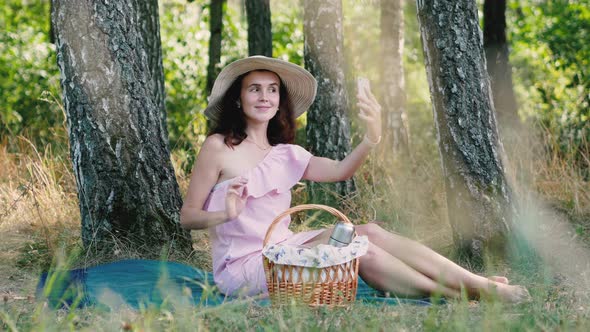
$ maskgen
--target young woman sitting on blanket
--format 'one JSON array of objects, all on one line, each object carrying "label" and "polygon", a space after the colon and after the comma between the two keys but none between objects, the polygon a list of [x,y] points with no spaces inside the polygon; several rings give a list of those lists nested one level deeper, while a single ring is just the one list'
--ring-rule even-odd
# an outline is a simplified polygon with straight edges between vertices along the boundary
[{"label": "young woman sitting on blanket", "polygon": [[[215,283],[223,293],[230,295],[241,294],[253,295],[267,292],[262,260],[263,239],[270,224],[277,215],[290,207],[291,199],[290,189],[301,179],[326,182],[342,181],[351,177],[381,139],[381,107],[371,92],[366,89],[358,94],[359,117],[366,123],[367,132],[361,143],[341,161],[314,156],[300,146],[292,144],[295,134],[295,119],[307,110],[315,98],[317,84],[313,76],[303,68],[282,60],[260,56],[253,56],[233,62],[224,68],[216,80],[205,113],[214,123],[214,128],[202,145],[191,176],[189,188],[181,212],[181,224],[188,229],[209,229],[212,248],[213,270]],[[462,286],[473,296],[495,292],[504,301],[517,302],[529,297],[525,287],[510,285],[505,277],[498,276],[487,278],[474,274],[450,261],[422,244],[385,230],[373,223],[356,226],[357,234],[368,236],[370,243],[367,254],[360,258],[359,274],[371,287],[405,296],[422,296],[440,292],[446,297],[459,298]],[[326,243],[331,230],[314,230],[295,234],[288,229],[289,218],[285,218],[272,233],[271,243],[279,243],[311,246],[318,243]]]}]

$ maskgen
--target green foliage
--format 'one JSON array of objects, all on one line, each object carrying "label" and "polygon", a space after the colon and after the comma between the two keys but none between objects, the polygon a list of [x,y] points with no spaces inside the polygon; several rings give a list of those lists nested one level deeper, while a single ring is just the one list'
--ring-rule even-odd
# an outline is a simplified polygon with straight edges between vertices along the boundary
[{"label": "green foliage", "polygon": [[[512,49],[511,58],[515,72],[515,88],[520,101],[522,115],[537,120],[558,138],[559,149],[576,154],[590,136],[588,121],[590,114],[590,46],[588,42],[590,27],[590,9],[581,1],[528,1],[512,1],[507,12],[509,34]],[[60,93],[54,47],[49,41],[49,1],[8,0],[0,11],[0,99],[0,136],[27,133],[39,143],[45,143],[53,139],[56,128],[63,130],[64,116],[59,104]],[[206,105],[205,85],[209,31],[209,1],[164,0],[160,2],[160,17],[167,99],[168,125],[172,148],[190,150],[201,142],[207,127],[202,112]],[[379,22],[379,3],[374,1],[343,1],[345,46],[346,57],[349,65],[346,69],[350,91],[354,91],[353,77],[358,73],[371,78],[378,86]],[[410,123],[414,133],[426,131],[428,141],[433,139],[428,90],[426,86],[419,35],[415,14],[415,3],[406,2],[405,65]],[[299,64],[303,64],[302,6],[294,6],[278,1],[272,1],[274,55]],[[230,1],[226,5],[224,24],[221,66],[247,54],[247,40],[245,24],[239,3]],[[413,139],[423,139],[422,135],[413,135]],[[301,132],[297,139],[304,138]]]},{"label": "green foliage", "polygon": [[532,118],[537,121],[550,133],[556,137],[557,147],[565,155],[578,155],[577,161],[583,161],[581,156],[590,139],[590,55],[590,8],[581,1],[530,1],[511,2],[507,14],[509,34],[512,48],[511,61],[515,71],[515,88],[524,116]]},{"label": "green foliage", "polygon": [[55,127],[61,127],[64,120],[63,113],[54,98],[59,99],[59,79],[55,56],[55,47],[49,41],[50,14],[49,1],[38,1],[8,0],[0,9],[0,136],[20,134],[26,132],[30,137],[34,137],[37,143],[46,143],[54,138]]},{"label": "green foliage", "polygon": [[[191,150],[202,142],[207,129],[206,122],[203,112],[207,104],[206,82],[208,61],[209,27],[209,12],[208,1],[196,1],[189,3],[184,0],[167,0],[160,3],[160,15],[163,61],[165,74],[167,119],[170,140],[172,149]],[[223,21],[224,27],[222,39],[222,51],[221,66],[247,54],[247,41],[244,29],[239,21],[233,19],[236,15],[235,8],[227,6]],[[192,164],[189,160],[188,167]]]},{"label": "green foliage", "polygon": [[298,6],[293,6],[284,2],[278,1],[271,4],[273,43],[273,56],[288,61],[304,66],[304,61],[303,47],[304,43],[303,30],[302,7]]}]

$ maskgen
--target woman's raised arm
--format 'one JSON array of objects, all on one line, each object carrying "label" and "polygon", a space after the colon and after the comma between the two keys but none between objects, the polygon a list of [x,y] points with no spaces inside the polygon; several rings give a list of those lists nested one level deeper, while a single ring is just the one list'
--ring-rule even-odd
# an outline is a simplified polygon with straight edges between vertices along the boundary
[{"label": "woman's raised arm", "polygon": [[350,178],[356,171],[364,161],[370,152],[381,140],[381,106],[368,88],[364,92],[362,91],[357,95],[359,111],[359,118],[365,122],[367,130],[364,138],[360,144],[348,155],[343,160],[338,161],[322,157],[312,157],[302,179],[320,182],[333,182],[342,181]]}]

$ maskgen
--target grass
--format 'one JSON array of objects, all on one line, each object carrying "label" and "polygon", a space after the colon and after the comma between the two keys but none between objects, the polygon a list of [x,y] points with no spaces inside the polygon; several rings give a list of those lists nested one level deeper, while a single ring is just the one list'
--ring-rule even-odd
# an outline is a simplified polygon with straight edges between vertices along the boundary
[{"label": "grass", "polygon": [[[0,292],[2,299],[0,306],[0,327],[7,330],[107,330],[151,331],[156,330],[291,330],[297,331],[342,330],[483,330],[588,330],[590,326],[589,289],[586,276],[590,222],[590,185],[565,156],[550,151],[551,142],[531,138],[530,144],[505,144],[511,160],[510,170],[521,200],[523,232],[526,240],[517,244],[527,247],[507,262],[489,265],[486,272],[490,274],[507,274],[513,282],[528,285],[533,297],[533,303],[514,305],[503,304],[493,299],[482,301],[451,301],[447,304],[424,307],[409,305],[388,306],[356,304],[346,309],[312,309],[296,306],[277,308],[262,306],[250,301],[223,304],[217,307],[208,307],[178,304],[168,309],[143,308],[137,309],[122,307],[112,310],[95,307],[52,310],[45,303],[34,298],[34,289],[39,273],[50,266],[87,266],[93,259],[81,255],[79,214],[75,184],[64,138],[40,151],[25,138],[11,138],[0,143],[0,234]],[[445,209],[444,190],[436,148],[431,143],[416,141],[413,156],[405,161],[391,161],[376,152],[357,174],[358,196],[344,202],[344,212],[357,222],[379,219],[384,227],[418,240],[446,254],[451,253],[452,243]],[[211,270],[208,238],[205,231],[193,232],[195,252],[185,262],[206,270]],[[173,159],[181,191],[186,191],[188,178],[179,153],[173,153]],[[294,204],[305,201],[305,191],[300,189],[295,192]],[[533,147],[523,151],[516,151],[517,146]]]},{"label": "grass", "polygon": [[114,311],[83,309],[52,311],[37,305],[26,303],[5,305],[0,314],[6,326],[26,330],[132,330],[136,331],[161,330],[271,330],[315,331],[334,330],[354,331],[359,330],[427,330],[460,331],[482,329],[494,331],[501,330],[586,330],[589,326],[587,309],[569,301],[567,293],[550,300],[539,294],[546,294],[547,289],[536,288],[534,303],[519,305],[507,305],[494,301],[471,302],[467,301],[460,301],[429,307],[419,307],[411,305],[385,306],[374,306],[357,304],[345,309],[310,308],[298,306],[286,306],[281,308],[263,307],[251,302],[226,304],[218,307],[209,308],[196,306],[179,307],[172,310],[141,309],[137,310],[121,309]]}]

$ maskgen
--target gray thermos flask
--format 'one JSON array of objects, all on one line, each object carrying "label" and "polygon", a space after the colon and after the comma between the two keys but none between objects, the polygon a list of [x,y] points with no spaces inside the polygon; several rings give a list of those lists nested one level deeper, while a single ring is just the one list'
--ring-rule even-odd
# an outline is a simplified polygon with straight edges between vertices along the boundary
[{"label": "gray thermos flask", "polygon": [[328,244],[336,247],[345,247],[351,243],[355,233],[354,226],[351,224],[342,222],[338,222],[335,226],[329,239]]}]

